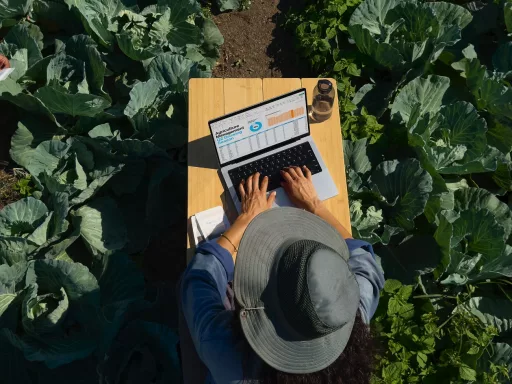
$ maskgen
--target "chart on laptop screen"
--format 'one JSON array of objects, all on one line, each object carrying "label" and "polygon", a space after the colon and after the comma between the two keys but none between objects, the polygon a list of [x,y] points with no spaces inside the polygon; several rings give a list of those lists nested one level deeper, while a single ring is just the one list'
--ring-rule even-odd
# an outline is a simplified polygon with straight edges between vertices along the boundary
[{"label": "chart on laptop screen", "polygon": [[221,164],[234,160],[252,153],[308,133],[307,112],[307,106],[305,100],[305,92],[303,91],[225,118],[214,122],[210,124],[216,147]]}]

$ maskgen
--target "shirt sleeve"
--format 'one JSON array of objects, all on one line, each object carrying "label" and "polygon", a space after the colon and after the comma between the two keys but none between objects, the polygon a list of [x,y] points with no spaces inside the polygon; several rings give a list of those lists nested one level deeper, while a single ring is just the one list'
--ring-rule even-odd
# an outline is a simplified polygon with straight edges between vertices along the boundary
[{"label": "shirt sleeve", "polygon": [[369,323],[375,312],[379,302],[380,292],[384,285],[384,276],[376,261],[372,246],[366,242],[358,240],[348,239],[346,241],[350,251],[349,265],[356,277],[360,290],[360,308],[365,322]]},{"label": "shirt sleeve", "polygon": [[228,282],[233,278],[234,268],[234,263],[228,251],[214,242],[210,242],[198,248],[197,252],[184,273],[181,283],[181,305],[186,322],[197,353],[210,372],[216,383],[238,383],[243,376],[240,348],[234,335],[232,326],[233,312],[225,309],[224,302]]}]

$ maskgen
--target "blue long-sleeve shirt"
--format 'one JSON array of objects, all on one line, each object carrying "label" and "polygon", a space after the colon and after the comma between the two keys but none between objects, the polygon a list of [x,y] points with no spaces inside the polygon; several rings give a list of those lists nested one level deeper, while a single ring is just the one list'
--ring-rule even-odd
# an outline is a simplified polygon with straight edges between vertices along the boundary
[{"label": "blue long-sleeve shirt", "polygon": [[[215,242],[208,242],[198,248],[197,252],[184,273],[181,286],[181,305],[196,351],[209,372],[206,382],[220,384],[236,384],[246,379],[257,379],[262,362],[252,350],[242,335],[236,333],[233,327],[233,318],[235,314],[229,303],[228,290],[228,282],[233,280],[234,270],[234,262],[229,252]],[[365,322],[368,324],[378,305],[379,294],[384,284],[384,277],[375,260],[372,247],[369,243],[359,240],[347,239],[347,244],[350,251],[349,265],[356,277],[360,290],[360,311]]]}]

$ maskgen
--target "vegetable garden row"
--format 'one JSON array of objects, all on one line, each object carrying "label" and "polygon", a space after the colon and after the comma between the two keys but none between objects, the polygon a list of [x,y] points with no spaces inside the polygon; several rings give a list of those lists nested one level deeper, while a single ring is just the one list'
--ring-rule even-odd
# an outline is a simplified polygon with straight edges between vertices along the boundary
[{"label": "vegetable garden row", "polygon": [[512,228],[511,199],[512,173],[512,4],[511,0],[434,2],[387,0],[309,0],[303,10],[290,12],[286,25],[297,37],[298,48],[318,75],[334,77],[338,80],[346,165],[353,235],[374,243],[387,279],[378,310],[372,324],[384,345],[374,379],[374,383],[509,383],[512,366],[512,249],[510,239]]},{"label": "vegetable garden row", "polygon": [[[7,57],[15,71],[0,84],[0,98],[18,109],[20,119],[11,143],[11,159],[30,173],[34,189],[33,194],[0,210],[0,370],[5,383],[173,383],[179,381],[174,301],[168,287],[148,285],[137,264],[153,236],[184,216],[186,175],[184,146],[187,135],[187,86],[189,77],[210,77],[224,39],[213,22],[204,16],[196,0],[28,0],[0,0],[0,54]],[[411,0],[308,0],[303,8],[290,11],[285,26],[295,34],[298,48],[318,76],[333,76],[338,82],[353,235],[372,242],[388,278],[373,325],[383,347],[374,379],[375,383],[507,383],[512,369],[512,265],[510,193],[512,189],[512,1],[446,3]],[[237,1],[219,1],[219,7],[236,6]]]},{"label": "vegetable garden row", "polygon": [[172,287],[147,285],[137,264],[151,239],[185,214],[186,176],[184,145],[187,138],[187,87],[189,77],[208,77],[218,57],[223,38],[213,21],[204,17],[200,5],[194,0],[129,1],[109,0],[48,1],[43,0],[0,0],[0,53],[8,58],[15,71],[0,84],[0,98],[19,110],[20,121],[12,138],[10,154],[13,161],[28,170],[35,186],[33,195],[6,206],[0,213],[0,366],[2,383],[175,383],[181,380],[177,352],[176,313]]}]

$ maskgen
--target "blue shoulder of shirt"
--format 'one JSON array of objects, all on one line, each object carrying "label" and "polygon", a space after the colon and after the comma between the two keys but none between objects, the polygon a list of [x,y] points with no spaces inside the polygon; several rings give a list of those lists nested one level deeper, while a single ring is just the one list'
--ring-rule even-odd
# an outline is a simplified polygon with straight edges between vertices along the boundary
[{"label": "blue shoulder of shirt", "polygon": [[224,248],[214,241],[209,241],[202,244],[197,248],[196,253],[206,254],[210,254],[216,257],[221,263],[226,271],[227,277],[227,281],[232,281],[234,276],[234,262],[232,257],[230,253]]}]

